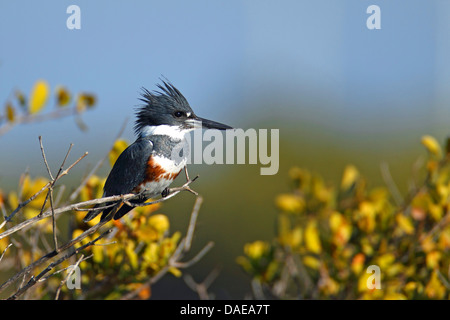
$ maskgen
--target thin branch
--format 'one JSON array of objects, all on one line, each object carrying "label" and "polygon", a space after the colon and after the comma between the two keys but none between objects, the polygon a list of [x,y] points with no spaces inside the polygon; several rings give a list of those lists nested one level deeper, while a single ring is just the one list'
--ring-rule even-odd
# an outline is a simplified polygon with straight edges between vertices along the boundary
[{"label": "thin branch", "polygon": [[195,257],[190,260],[186,262],[184,262],[172,261],[171,266],[178,268],[187,268],[191,266],[200,260],[211,250],[214,245],[214,242],[210,241]]},{"label": "thin branch", "polygon": [[14,243],[10,243],[3,251],[0,257],[0,262],[1,262],[8,248],[12,246],[13,244]]},{"label": "thin branch", "polygon": [[[21,202],[15,210],[8,216],[5,219],[0,225],[0,229],[2,229],[7,222],[10,222],[17,212],[18,212],[29,203],[32,201],[48,188],[49,188],[53,181],[49,181],[46,185],[42,187],[39,191],[34,194],[28,199],[25,201]],[[77,164],[85,157],[89,154],[86,152],[80,157],[71,165],[65,170],[61,172],[61,173],[55,181],[59,179],[68,174],[71,169]]]},{"label": "thin branch", "polygon": [[148,202],[140,203],[131,203],[130,201],[126,201],[131,199],[128,199],[123,201],[124,203],[131,207],[141,207],[146,206],[165,201],[173,197],[182,191],[188,191],[198,196],[198,193],[191,189],[189,186],[192,183],[198,178],[198,174],[196,177],[191,180],[189,180],[184,184],[181,187],[169,188],[169,193],[168,195],[156,200]]},{"label": "thin branch", "polygon": [[19,124],[30,123],[41,122],[49,120],[63,118],[77,113],[76,105],[71,108],[59,108],[55,110],[45,114],[31,114],[27,113],[19,115],[14,119],[14,122],[8,122],[4,124],[0,125],[0,137],[9,131],[15,126]]},{"label": "thin branch", "polygon": [[67,275],[61,282],[57,289],[55,296],[55,300],[58,300],[59,298],[60,292],[63,286],[71,276],[75,270],[84,259],[84,255],[82,254],[81,256],[74,265],[70,267],[70,270]]},{"label": "thin branch", "polygon": [[52,215],[52,225],[53,237],[54,247],[57,252],[58,250],[57,232],[56,223],[56,219],[54,211],[53,200],[53,187],[49,188],[48,194],[50,195],[50,204]]},{"label": "thin branch", "polygon": [[22,286],[19,290],[8,298],[8,300],[15,300],[26,291],[36,284],[44,275],[52,270],[56,266],[60,264],[64,261],[88,247],[94,244],[101,239],[111,232],[111,228],[93,240],[78,248],[72,252],[65,255],[56,261],[52,263],[45,269],[35,277],[31,278],[26,285]]},{"label": "thin branch", "polygon": [[[41,278],[38,282],[44,282],[48,280],[51,277],[65,271],[70,269],[73,268],[73,265],[71,265],[65,268],[60,269],[45,277]],[[83,258],[81,261],[82,262],[87,260],[93,257],[93,254],[92,254],[88,256]],[[102,245],[100,244],[93,244],[96,245]]]},{"label": "thin branch", "polygon": [[196,292],[201,300],[209,300],[211,297],[209,293],[208,294],[208,290],[210,286],[217,277],[219,274],[219,270],[218,268],[214,268],[202,282],[200,283],[195,282],[194,278],[189,274],[185,275],[183,278],[188,287],[195,292]]},{"label": "thin branch", "polygon": [[53,238],[55,250],[58,250],[57,234],[56,225],[56,220],[54,211],[53,188],[63,169],[65,163],[68,157],[73,146],[73,144],[71,143],[62,163],[55,178],[54,178],[52,174],[46,158],[44,149],[42,141],[42,136],[39,136],[40,147],[42,155],[46,168],[51,180],[51,183],[48,189],[47,195],[41,210],[40,215],[43,211],[48,198],[50,199],[50,204],[52,215],[52,222]]},{"label": "thin branch", "polygon": [[[188,240],[188,236],[185,236],[180,242],[169,259],[168,264],[152,277],[139,288],[130,292],[123,296],[122,296],[121,300],[125,300],[132,299],[139,295],[140,292],[158,281],[168,272],[171,267],[180,268],[187,268],[191,266],[197,262],[205,256],[214,245],[214,242],[209,242],[195,257],[190,260],[186,262],[179,262],[183,257],[184,253],[188,252],[190,248],[190,244],[188,245],[186,244]],[[191,213],[191,217],[190,222],[188,228],[187,234],[189,234],[190,241],[192,241],[192,233],[195,228],[192,224],[196,224],[196,217],[202,201],[197,199],[193,209]]]},{"label": "thin branch", "polygon": [[39,136],[38,138],[39,140],[41,152],[44,160],[44,163],[46,167],[48,173],[52,181],[53,180],[54,180],[46,158],[42,141],[42,136]]},{"label": "thin branch", "polygon": [[48,253],[26,267],[3,283],[0,287],[0,292],[2,291],[14,282],[20,277],[29,273],[36,267],[41,265],[61,252],[66,250],[72,247],[76,243],[81,241],[88,236],[94,233],[111,219],[106,219],[101,221],[97,224],[83,232],[82,234],[75,238],[69,241],[65,244],[59,247],[58,251],[55,250]]},{"label": "thin branch", "polygon": [[199,196],[196,199],[191,215],[190,221],[186,237],[186,242],[184,248],[184,250],[188,251],[190,249],[195,228],[196,222],[201,205],[203,201],[203,197]]},{"label": "thin branch", "polygon": [[394,200],[397,205],[401,205],[403,198],[397,186],[394,181],[390,171],[389,166],[386,162],[382,162],[380,165],[380,169],[382,177],[392,196]]},{"label": "thin branch", "polygon": [[[65,212],[80,209],[84,207],[114,201],[123,201],[137,198],[137,194],[125,194],[127,195],[122,195],[100,198],[69,205],[59,208],[55,209],[54,212],[56,217]],[[4,231],[4,232],[0,234],[0,239],[10,235],[16,232],[32,225],[52,215],[51,208],[40,215],[34,217],[24,221],[21,223]],[[162,202],[160,201],[156,201],[153,203]],[[164,201],[164,197],[163,199],[158,199]]]},{"label": "thin branch", "polygon": [[442,229],[448,224],[450,224],[450,208],[446,213],[444,217],[440,219],[440,221],[433,226],[433,228],[426,233],[422,234],[419,239],[420,242],[422,242],[425,238],[430,237],[440,229]]}]

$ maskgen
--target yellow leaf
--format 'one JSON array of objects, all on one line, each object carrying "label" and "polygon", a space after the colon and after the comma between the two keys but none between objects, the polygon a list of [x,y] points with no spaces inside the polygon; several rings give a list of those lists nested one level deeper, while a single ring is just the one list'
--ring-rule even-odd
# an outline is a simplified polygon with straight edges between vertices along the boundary
[{"label": "yellow leaf", "polygon": [[295,228],[291,229],[289,217],[285,214],[280,214],[278,218],[278,240],[281,245],[285,246],[289,246],[292,248],[297,248],[300,244],[302,240],[302,236],[303,232],[300,226],[296,226]]},{"label": "yellow leaf", "polygon": [[427,298],[436,299],[443,299],[445,295],[446,291],[446,289],[442,284],[439,279],[439,277],[436,271],[434,271],[431,276],[431,278],[425,288],[425,294],[429,297]]},{"label": "yellow leaf", "polygon": [[65,106],[70,103],[71,97],[70,92],[64,87],[62,86],[58,86],[56,89],[56,95],[57,105],[61,107]]},{"label": "yellow leaf", "polygon": [[405,290],[407,292],[415,291],[418,287],[418,283],[419,285],[420,283],[412,281],[411,281],[409,282],[405,285],[404,291]]},{"label": "yellow leaf", "polygon": [[447,229],[443,230],[439,237],[439,242],[438,242],[441,249],[441,250],[446,251],[450,249],[450,228],[445,228]]},{"label": "yellow leaf", "polygon": [[357,220],[358,226],[359,228],[367,233],[371,233],[375,229],[376,221],[375,222],[376,209],[372,202],[366,201],[362,201],[359,205],[359,209],[357,213]]},{"label": "yellow leaf", "polygon": [[441,252],[437,251],[430,251],[426,256],[426,264],[428,268],[433,269],[437,268],[439,267],[439,263],[441,259],[442,255]]},{"label": "yellow leaf", "polygon": [[[72,237],[75,238],[79,236],[83,233],[83,230],[79,229],[75,229],[72,233]],[[74,244],[74,247],[77,248],[81,246],[82,244],[79,242],[78,242]]]},{"label": "yellow leaf", "polygon": [[12,123],[13,122],[15,121],[15,110],[12,105],[12,104],[8,102],[6,106],[6,117],[8,121]]},{"label": "yellow leaf", "polygon": [[253,241],[255,242],[245,244],[244,249],[245,254],[250,258],[253,259],[258,259],[263,255],[269,251],[270,246],[267,242],[261,241]]},{"label": "yellow leaf", "polygon": [[303,264],[308,267],[315,270],[318,270],[320,266],[320,262],[317,258],[310,256],[305,256],[302,261],[303,261]]},{"label": "yellow leaf", "polygon": [[422,143],[430,153],[434,155],[439,156],[443,153],[439,144],[434,137],[433,137],[429,135],[424,135],[426,136],[423,136],[421,141]]},{"label": "yellow leaf", "polygon": [[344,170],[341,182],[341,189],[345,191],[349,189],[355,184],[359,177],[359,173],[355,166],[351,165],[348,165]]},{"label": "yellow leaf", "polygon": [[16,192],[13,191],[8,194],[8,202],[10,207],[14,209],[19,205],[19,200]]},{"label": "yellow leaf", "polygon": [[86,108],[90,108],[93,107],[96,102],[96,98],[94,95],[87,93],[82,93],[78,95],[76,107],[77,112],[81,113],[81,112],[85,111]]},{"label": "yellow leaf", "polygon": [[298,213],[303,209],[305,204],[303,199],[301,197],[291,194],[280,194],[276,199],[276,204],[281,211],[287,212]]},{"label": "yellow leaf", "polygon": [[369,256],[373,255],[374,251],[374,249],[372,245],[369,240],[370,239],[364,238],[362,238],[360,242],[362,250],[365,255]]},{"label": "yellow leaf", "polygon": [[299,227],[295,227],[290,234],[290,245],[294,248],[300,245],[302,240],[302,235],[303,233],[301,228]]},{"label": "yellow leaf", "polygon": [[385,301],[386,300],[407,300],[407,297],[404,295],[400,293],[389,293],[384,296]]},{"label": "yellow leaf", "polygon": [[329,221],[330,227],[333,233],[333,242],[336,246],[340,247],[345,245],[349,240],[351,236],[352,232],[352,226],[348,223],[346,219],[341,213],[337,212],[333,212],[330,217]]},{"label": "yellow leaf", "polygon": [[315,221],[311,220],[308,224],[305,230],[305,243],[307,250],[308,250],[313,253],[320,254],[322,250],[321,242],[319,236],[319,232],[317,228],[317,224]]},{"label": "yellow leaf", "polygon": [[128,147],[128,143],[123,139],[119,139],[117,140],[116,140],[113,146],[113,147],[109,153],[109,157],[110,165],[113,166],[117,159],[124,150]]},{"label": "yellow leaf", "polygon": [[385,270],[385,274],[389,277],[393,277],[397,275],[405,269],[405,267],[400,263],[394,263]]},{"label": "yellow leaf", "polygon": [[48,99],[49,93],[49,86],[46,81],[42,80],[40,80],[35,83],[30,96],[30,103],[29,110],[30,114],[34,114],[39,112],[45,105]]},{"label": "yellow leaf", "polygon": [[365,255],[362,253],[357,253],[353,258],[351,264],[351,269],[353,273],[357,275],[360,274],[363,269],[365,260]]},{"label": "yellow leaf", "polygon": [[360,276],[358,280],[358,290],[359,292],[372,291],[377,289],[369,289],[368,284],[369,277],[370,277],[373,275],[364,271]]},{"label": "yellow leaf", "polygon": [[423,250],[427,253],[435,249],[436,244],[432,237],[433,236],[425,236],[421,241],[421,245]]},{"label": "yellow leaf", "polygon": [[15,95],[18,101],[20,106],[23,107],[27,106],[26,105],[26,100],[25,96],[20,90],[16,90],[15,93]]},{"label": "yellow leaf", "polygon": [[430,203],[428,208],[431,216],[435,221],[440,221],[443,215],[443,208],[439,205],[432,203]]},{"label": "yellow leaf", "polygon": [[396,219],[398,225],[401,230],[405,233],[409,235],[413,234],[414,232],[414,227],[410,219],[404,215],[400,213],[401,214],[397,214]]},{"label": "yellow leaf", "polygon": [[93,261],[96,263],[100,263],[103,261],[104,257],[104,247],[102,246],[94,245],[93,247],[92,245]]},{"label": "yellow leaf", "polygon": [[134,249],[134,245],[132,242],[128,242],[126,246],[125,247],[125,251],[130,261],[130,264],[133,269],[137,269],[138,267],[138,257]]},{"label": "yellow leaf", "polygon": [[182,274],[182,272],[178,269],[174,267],[169,267],[168,271],[174,275],[176,277],[180,277]]},{"label": "yellow leaf", "polygon": [[158,252],[159,246],[155,243],[150,243],[144,252],[143,256],[144,260],[145,260],[150,263],[155,263],[158,259]]},{"label": "yellow leaf", "polygon": [[386,253],[378,257],[377,256],[376,263],[380,268],[382,270],[389,267],[395,260],[395,258],[394,254],[390,253]]},{"label": "yellow leaf", "polygon": [[148,221],[148,224],[153,228],[160,234],[162,234],[166,232],[169,228],[170,224],[169,225],[169,220],[166,215],[161,214],[157,214],[151,216]]}]

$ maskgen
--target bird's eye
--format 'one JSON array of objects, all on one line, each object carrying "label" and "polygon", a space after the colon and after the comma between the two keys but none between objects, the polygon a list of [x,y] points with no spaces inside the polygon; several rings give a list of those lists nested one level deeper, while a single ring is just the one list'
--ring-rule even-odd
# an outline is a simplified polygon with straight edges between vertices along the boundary
[{"label": "bird's eye", "polygon": [[175,111],[174,114],[174,116],[178,118],[183,116],[186,114],[184,112],[180,111]]}]

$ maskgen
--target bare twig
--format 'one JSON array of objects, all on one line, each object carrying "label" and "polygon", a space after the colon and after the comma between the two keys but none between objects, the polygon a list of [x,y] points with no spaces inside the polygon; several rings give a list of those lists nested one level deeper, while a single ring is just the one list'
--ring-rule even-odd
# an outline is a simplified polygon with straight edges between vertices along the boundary
[{"label": "bare twig", "polygon": [[[2,229],[6,223],[11,221],[14,216],[24,207],[27,205],[47,189],[49,188],[53,181],[49,181],[46,185],[42,187],[39,191],[34,194],[28,199],[20,203],[16,209],[8,216],[5,219],[0,225],[0,229]],[[68,174],[71,169],[77,164],[86,156],[87,156],[88,152],[86,152],[80,157],[71,165],[68,168],[61,172],[57,179],[55,179],[55,181],[59,179]]]},{"label": "bare twig", "polygon": [[45,269],[35,277],[31,278],[26,285],[22,286],[19,290],[8,298],[8,300],[15,300],[26,291],[37,283],[44,275],[50,271],[55,267],[72,256],[78,253],[88,247],[94,244],[101,239],[111,232],[111,228],[93,240],[78,248],[72,252],[65,255],[56,261],[52,263]]},{"label": "bare twig", "polygon": [[[41,278],[38,282],[44,282],[48,280],[51,277],[65,271],[73,268],[73,265],[71,265],[65,268],[60,269],[45,277]],[[88,256],[83,258],[81,261],[82,262],[87,260],[94,256],[92,254]],[[102,245],[97,243],[93,245]]]},{"label": "bare twig", "polygon": [[194,278],[189,274],[185,275],[183,278],[188,287],[195,292],[196,292],[201,300],[209,300],[212,296],[208,293],[208,289],[219,274],[219,270],[218,268],[214,268],[202,282],[200,283],[195,282]]},{"label": "bare twig", "polygon": [[53,188],[63,169],[65,163],[68,157],[73,146],[73,144],[71,143],[57,174],[55,179],[52,174],[46,158],[44,149],[42,141],[42,136],[39,136],[40,147],[42,155],[46,168],[51,180],[51,182],[48,188],[48,192],[40,213],[41,215],[44,208],[48,198],[50,199],[50,204],[52,215],[52,220],[53,238],[55,250],[58,250],[57,234],[56,225],[56,220],[54,211]]},{"label": "bare twig", "polygon": [[186,242],[184,248],[187,252],[190,249],[195,228],[196,222],[201,205],[203,201],[203,197],[199,196],[198,196],[194,205],[191,215],[189,226],[186,237]]},{"label": "bare twig", "polygon": [[[184,262],[179,262],[183,257],[185,253],[189,251],[191,246],[186,244],[188,241],[188,236],[187,236],[181,240],[171,257],[169,259],[168,264],[164,267],[139,288],[130,292],[122,297],[121,299],[124,300],[132,299],[139,295],[140,292],[158,281],[168,272],[171,267],[182,268],[187,268],[191,266],[197,262],[205,256],[214,245],[214,243],[210,242],[199,252],[191,260]],[[189,241],[192,241],[192,233],[194,232],[196,221],[198,213],[199,208],[202,201],[197,199],[191,214],[190,222],[188,228],[187,234],[189,235]]]},{"label": "bare twig", "polygon": [[[74,210],[81,209],[88,206],[110,202],[115,202],[129,200],[137,198],[137,194],[125,194],[127,195],[122,195],[100,198],[69,205],[59,208],[55,209],[54,212],[56,217],[61,214],[65,212]],[[0,234],[0,239],[10,235],[18,231],[28,227],[52,215],[51,209],[44,212],[39,216],[36,216],[27,220],[26,220],[19,224],[6,230]],[[163,198],[148,204],[160,202],[166,200]]]},{"label": "bare twig", "polygon": [[55,300],[58,300],[59,298],[60,292],[63,286],[71,276],[75,270],[84,259],[84,255],[82,254],[75,264],[75,265],[69,267],[70,269],[70,270],[67,275],[61,282],[57,289],[55,296]]},{"label": "bare twig", "polygon": [[159,199],[148,202],[140,203],[133,203],[127,200],[132,200],[130,199],[124,200],[123,202],[129,206],[132,207],[141,207],[146,206],[165,201],[173,197],[182,191],[188,191],[198,196],[198,193],[193,190],[188,186],[196,180],[197,180],[198,176],[197,176],[191,180],[189,180],[184,184],[181,187],[169,188],[169,194]]},{"label": "bare twig", "polygon": [[0,137],[9,131],[15,126],[19,124],[30,123],[41,122],[49,120],[63,118],[77,113],[77,109],[76,105],[71,108],[59,108],[53,111],[49,112],[45,114],[33,114],[27,113],[19,115],[15,117],[14,122],[8,122],[4,124],[0,125]]},{"label": "bare twig", "polygon": [[0,257],[0,262],[1,262],[8,248],[12,246],[14,244],[10,243],[3,251]]},{"label": "bare twig", "polygon": [[53,180],[54,180],[46,158],[42,141],[42,136],[40,136],[38,137],[40,145],[41,153],[43,157],[44,163],[46,167],[48,173],[52,181]]},{"label": "bare twig", "polygon": [[195,257],[188,261],[187,262],[171,261],[171,265],[177,268],[187,268],[191,266],[203,258],[210,249],[214,246],[214,242],[210,241]]},{"label": "bare twig", "polygon": [[380,169],[382,177],[394,200],[397,205],[401,205],[403,198],[398,188],[393,179],[390,171],[389,166],[386,162],[382,162],[380,165]]},{"label": "bare twig", "polygon": [[36,267],[41,265],[50,259],[54,257],[60,253],[70,248],[75,244],[81,241],[90,235],[94,233],[101,227],[109,221],[109,218],[101,221],[97,224],[83,232],[82,234],[75,238],[60,246],[58,250],[51,251],[26,267],[6,281],[0,286],[0,292],[2,291],[14,282],[20,277],[29,273]]},{"label": "bare twig", "polygon": [[419,241],[422,242],[425,238],[430,237],[439,230],[444,228],[447,224],[450,224],[450,209],[449,209],[443,218],[441,218],[439,222],[433,226],[433,228],[426,233],[422,234],[420,237]]}]

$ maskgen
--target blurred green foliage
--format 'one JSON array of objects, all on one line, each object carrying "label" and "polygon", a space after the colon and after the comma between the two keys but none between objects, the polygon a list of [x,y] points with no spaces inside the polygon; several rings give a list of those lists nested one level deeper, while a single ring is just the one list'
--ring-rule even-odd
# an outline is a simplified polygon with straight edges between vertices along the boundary
[{"label": "blurred green foliage", "polygon": [[[301,298],[312,299],[450,299],[450,139],[444,152],[432,136],[423,136],[422,142],[429,154],[425,168],[426,176],[421,184],[414,185],[402,201],[396,202],[386,187],[368,188],[366,181],[354,166],[350,165],[345,168],[340,185],[327,185],[320,175],[295,167],[290,170],[291,192],[278,195],[275,200],[279,213],[277,219],[277,233],[273,241],[255,241],[244,246],[244,254],[236,260],[248,274],[260,285],[262,292],[254,294],[285,299]],[[381,289],[370,289],[366,282],[372,274],[366,270],[371,265],[379,266],[381,273]]]}]

